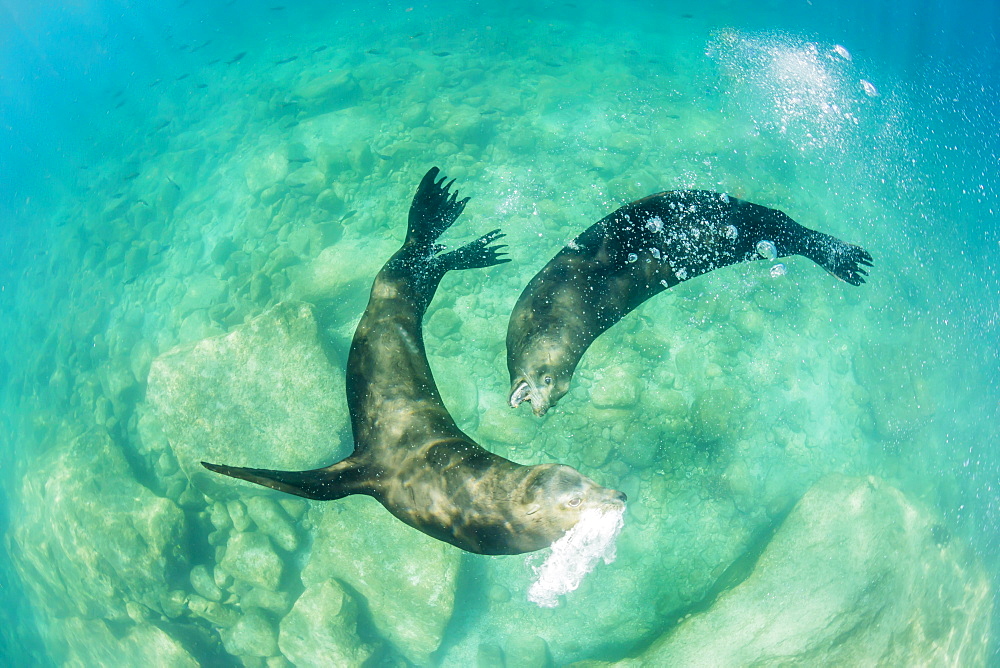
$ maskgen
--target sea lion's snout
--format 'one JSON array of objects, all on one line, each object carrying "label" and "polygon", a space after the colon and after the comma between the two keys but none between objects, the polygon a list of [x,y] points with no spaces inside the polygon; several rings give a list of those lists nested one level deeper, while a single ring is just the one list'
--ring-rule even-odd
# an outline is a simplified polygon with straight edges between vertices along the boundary
[{"label": "sea lion's snout", "polygon": [[627,502],[627,498],[626,494],[620,491],[608,488],[602,488],[602,497],[597,505],[607,510],[619,510],[624,508]]},{"label": "sea lion's snout", "polygon": [[538,417],[542,417],[548,410],[550,406],[548,399],[544,396],[540,388],[534,386],[526,379],[522,377],[514,382],[509,399],[509,403],[512,408],[516,408],[525,401],[528,401],[531,405],[533,413]]}]

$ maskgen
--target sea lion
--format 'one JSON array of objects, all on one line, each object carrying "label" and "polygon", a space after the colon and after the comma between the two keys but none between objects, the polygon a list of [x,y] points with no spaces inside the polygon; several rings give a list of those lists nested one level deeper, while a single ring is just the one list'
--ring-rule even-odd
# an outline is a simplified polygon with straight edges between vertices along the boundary
[{"label": "sea lion", "polygon": [[681,282],[724,266],[755,259],[805,255],[840,279],[854,285],[864,284],[865,266],[872,266],[872,258],[866,250],[798,224],[782,212],[710,191],[688,190],[657,193],[622,207],[591,226],[565,246],[527,285],[512,311],[507,334],[507,362],[511,381],[510,404],[514,408],[527,399],[537,417],[542,415],[565,395],[575,368],[590,344],[602,333],[649,298]]},{"label": "sea lion", "polygon": [[332,500],[355,494],[368,494],[382,503],[393,515],[422,532],[471,552],[486,554],[516,554],[546,548],[576,524],[583,512],[592,509],[623,509],[625,494],[602,487],[568,466],[551,463],[526,467],[488,452],[458,428],[442,402],[427,359],[422,336],[422,318],[442,278],[449,270],[487,267],[508,261],[494,242],[503,236],[497,229],[449,253],[436,240],[459,217],[469,198],[459,200],[434,167],[422,178],[411,205],[406,240],[375,278],[368,305],[354,335],[347,362],[347,397],[355,444],[354,454],[339,462],[316,470],[293,472],[203,464],[210,470],[311,499]]}]

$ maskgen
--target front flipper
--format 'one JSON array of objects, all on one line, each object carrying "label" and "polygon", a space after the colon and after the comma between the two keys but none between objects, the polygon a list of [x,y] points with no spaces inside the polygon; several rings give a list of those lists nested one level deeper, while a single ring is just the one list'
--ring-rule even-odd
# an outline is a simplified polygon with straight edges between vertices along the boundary
[{"label": "front flipper", "polygon": [[865,267],[873,267],[873,258],[866,250],[858,246],[844,242],[837,238],[820,232],[814,232],[813,236],[808,240],[807,249],[804,254],[836,277],[852,285],[858,286],[866,282],[864,278],[868,273]]},{"label": "front flipper", "polygon": [[502,250],[506,245],[489,246],[495,241],[505,236],[500,230],[496,229],[461,247],[452,251],[437,256],[432,260],[445,271],[452,270],[479,268],[483,268],[509,262],[510,260]]}]

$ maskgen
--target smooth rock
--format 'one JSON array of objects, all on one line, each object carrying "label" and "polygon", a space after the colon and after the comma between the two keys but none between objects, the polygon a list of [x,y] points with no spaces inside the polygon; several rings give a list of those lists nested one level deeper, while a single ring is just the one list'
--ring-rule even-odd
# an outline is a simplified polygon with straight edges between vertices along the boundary
[{"label": "smooth rock", "polygon": [[360,640],[357,634],[358,605],[336,580],[331,579],[313,585],[305,590],[281,622],[278,642],[281,652],[299,668],[324,668],[334,666],[346,668],[359,667],[372,655],[372,648]]},{"label": "smooth rock", "polygon": [[[199,463],[205,461],[262,468],[301,470],[315,468],[338,460],[350,453],[346,437],[342,446],[337,435],[349,431],[343,373],[331,367],[320,344],[311,306],[291,301],[279,305],[227,335],[175,348],[154,360],[149,373],[146,399],[155,411],[182,470],[207,493],[217,496],[260,492],[262,488],[207,472]],[[234,524],[238,521],[230,507]]]},{"label": "smooth rock", "polygon": [[30,466],[24,477],[20,495],[21,512],[12,516],[12,556],[36,610],[46,615],[73,616],[119,620],[128,619],[127,603],[133,601],[158,611],[167,595],[167,581],[184,567],[185,556],[179,551],[185,529],[184,515],[175,504],[137,483],[124,457],[105,431],[91,430],[65,445],[58,446]]},{"label": "smooth rock", "polygon": [[390,642],[410,661],[419,665],[428,664],[431,653],[438,648],[453,611],[460,556],[460,550],[417,531],[394,518],[376,501],[367,497],[351,496],[332,504],[316,505],[310,509],[310,518],[318,529],[309,562],[302,572],[302,580],[308,589],[336,577],[364,598],[371,620],[381,636]]},{"label": "smooth rock", "polygon": [[278,654],[277,635],[276,630],[270,621],[259,610],[251,609],[244,614],[233,626],[221,632],[222,640],[227,652],[235,656],[268,657]]},{"label": "smooth rock", "polygon": [[291,520],[277,502],[268,497],[258,495],[248,497],[246,503],[248,514],[260,530],[272,538],[277,546],[286,551],[295,551],[298,546],[298,537]]},{"label": "smooth rock", "polygon": [[180,642],[152,624],[133,625],[123,630],[121,626],[112,627],[102,620],[94,620],[72,617],[57,621],[48,632],[62,638],[63,642],[51,642],[49,648],[51,659],[60,666],[153,666],[165,668],[196,668],[201,665],[184,647]]},{"label": "smooth rock", "polygon": [[225,553],[220,565],[223,570],[238,580],[273,591],[278,589],[283,572],[283,562],[274,550],[265,534],[257,532],[233,533],[226,546]]},{"label": "smooth rock", "polygon": [[876,477],[852,478],[836,475],[820,480],[797,504],[771,540],[746,580],[720,596],[707,611],[689,617],[671,632],[657,640],[641,656],[614,664],[620,666],[769,666],[790,665],[847,666],[986,665],[993,594],[989,580],[969,550],[940,527],[937,518]]}]

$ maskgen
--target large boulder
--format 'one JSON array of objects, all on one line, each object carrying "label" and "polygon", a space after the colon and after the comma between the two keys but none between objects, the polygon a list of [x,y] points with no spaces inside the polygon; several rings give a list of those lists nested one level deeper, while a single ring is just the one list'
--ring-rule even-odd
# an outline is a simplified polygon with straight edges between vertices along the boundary
[{"label": "large boulder", "polygon": [[[11,534],[15,562],[51,648],[70,641],[70,655],[96,656],[109,652],[115,643],[105,641],[110,632],[80,634],[70,622],[57,622],[62,618],[78,618],[80,626],[89,624],[86,619],[104,619],[115,623],[116,635],[132,627],[132,620],[168,613],[168,584],[185,566],[186,556],[180,551],[185,530],[184,513],[171,501],[156,495],[136,481],[124,457],[106,431],[94,429],[49,452],[30,467],[25,475]],[[164,647],[177,645],[163,634],[140,626],[125,639],[155,637],[155,643]],[[187,654],[178,647],[172,654],[182,666]]]},{"label": "large boulder", "polygon": [[168,582],[185,566],[185,556],[181,551],[185,529],[184,513],[171,501],[156,495],[136,481],[122,453],[103,429],[85,433],[66,445],[56,448],[30,467],[23,480],[19,511],[14,516],[12,536],[16,565],[36,607],[50,617],[100,618],[126,622],[142,610],[164,611]]},{"label": "large boulder", "polygon": [[993,595],[987,576],[962,544],[953,538],[927,511],[910,502],[900,491],[877,479],[831,476],[814,485],[793,509],[760,556],[748,579],[721,595],[708,610],[685,619],[673,631],[653,642],[641,656],[614,664],[621,666],[670,666],[887,665],[985,665]]},{"label": "large boulder", "polygon": [[115,666],[123,668],[146,668],[150,666],[165,668],[196,668],[201,664],[176,640],[152,624],[144,624],[128,627],[126,631],[116,628],[102,620],[86,620],[75,617],[59,621],[55,625],[64,641],[51,644],[50,650],[57,665],[78,667],[97,666]]},{"label": "large boulder", "polygon": [[313,469],[336,461],[350,454],[348,413],[346,406],[343,371],[332,367],[323,349],[311,305],[299,302],[284,302],[226,335],[207,339],[173,349],[154,360],[149,373],[147,401],[153,407],[181,469],[207,491],[217,490],[221,476],[209,476],[199,463],[203,460],[231,465],[279,469]]},{"label": "large boulder", "polygon": [[349,497],[331,504],[315,505],[309,510],[313,525],[319,527],[308,563],[302,572],[302,581],[309,591],[335,577],[363,597],[372,622],[380,634],[411,662],[420,665],[428,665],[431,653],[438,648],[453,611],[461,551],[456,548],[429,537],[400,522],[375,501],[367,497]]},{"label": "large boulder", "polygon": [[358,605],[336,580],[331,579],[314,585],[305,590],[280,625],[279,646],[283,655],[299,668],[334,666],[348,668],[361,666],[372,656],[372,648],[361,641],[357,634]]}]

